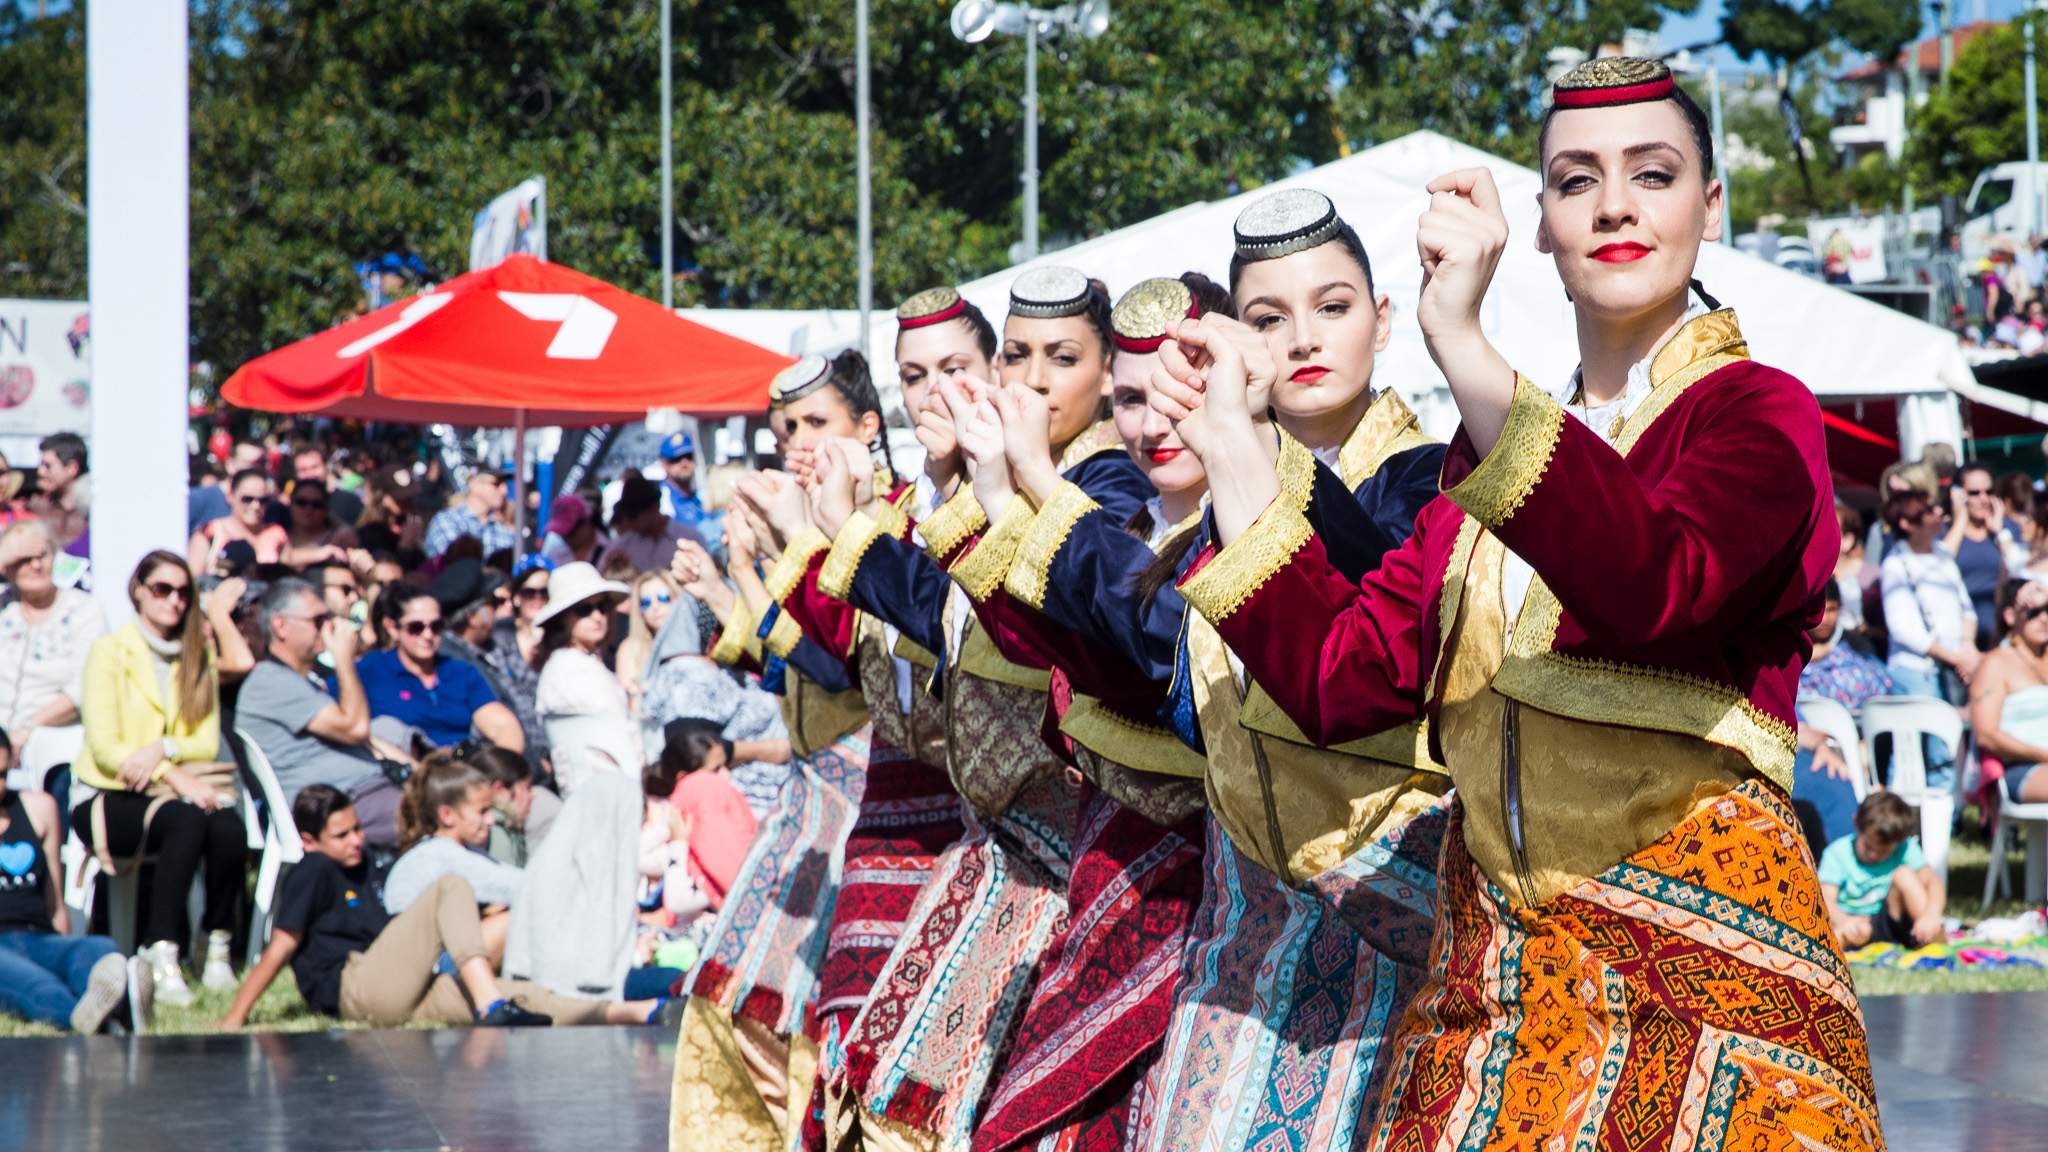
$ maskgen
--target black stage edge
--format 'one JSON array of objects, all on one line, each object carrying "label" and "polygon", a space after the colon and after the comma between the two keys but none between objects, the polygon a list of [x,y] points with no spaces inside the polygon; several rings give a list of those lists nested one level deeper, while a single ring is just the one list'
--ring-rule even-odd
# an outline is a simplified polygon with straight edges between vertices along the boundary
[{"label": "black stage edge", "polygon": [[[666,1029],[645,1028],[352,1032],[123,1040],[104,1037],[0,1040],[0,1149],[66,1150],[253,1149],[299,1152],[509,1152],[595,1149],[664,1151],[674,1040]],[[1899,1152],[1946,1149],[2037,1152],[2048,1145],[2048,992],[1875,998],[1864,1001],[1888,1144]]]}]

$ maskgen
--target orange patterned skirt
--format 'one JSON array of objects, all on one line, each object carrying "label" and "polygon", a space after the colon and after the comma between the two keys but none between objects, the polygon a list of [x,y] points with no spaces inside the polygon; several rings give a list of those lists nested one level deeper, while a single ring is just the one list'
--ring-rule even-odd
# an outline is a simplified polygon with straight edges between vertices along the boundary
[{"label": "orange patterned skirt", "polygon": [[1770,786],[1750,781],[1697,807],[1689,818],[1648,848],[1536,909],[1516,910],[1470,859],[1456,830],[1445,838],[1431,979],[1416,996],[1392,1045],[1393,1072],[1373,1149],[1614,1149],[1875,1150],[1883,1147],[1862,1015],[1846,964],[1833,938],[1811,859],[1787,802]]}]

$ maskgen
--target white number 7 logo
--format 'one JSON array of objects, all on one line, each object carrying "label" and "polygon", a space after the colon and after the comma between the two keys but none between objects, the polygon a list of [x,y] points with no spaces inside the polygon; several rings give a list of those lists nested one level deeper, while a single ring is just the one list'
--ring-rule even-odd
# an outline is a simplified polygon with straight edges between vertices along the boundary
[{"label": "white number 7 logo", "polygon": [[583,296],[571,294],[548,294],[499,291],[498,295],[501,300],[530,319],[558,322],[561,326],[545,352],[550,359],[592,360],[600,357],[619,318],[615,313]]},{"label": "white number 7 logo", "polygon": [[335,355],[341,360],[360,356],[388,341],[421,322],[451,302],[455,297],[445,293],[432,293],[418,296],[403,308],[394,322],[354,341],[338,350]]}]

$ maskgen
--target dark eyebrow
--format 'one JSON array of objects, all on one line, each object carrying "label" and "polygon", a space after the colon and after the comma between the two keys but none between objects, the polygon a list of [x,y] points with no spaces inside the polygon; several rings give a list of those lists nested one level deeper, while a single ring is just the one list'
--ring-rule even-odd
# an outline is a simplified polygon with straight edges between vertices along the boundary
[{"label": "dark eyebrow", "polygon": [[[1624,150],[1623,156],[1630,159],[1656,152],[1680,153],[1675,145],[1659,141],[1631,145]],[[1591,150],[1568,150],[1555,153],[1552,158],[1552,166],[1561,161],[1598,165],[1599,155]]]},{"label": "dark eyebrow", "polygon": [[1283,309],[1283,305],[1274,297],[1266,296],[1259,296],[1244,302],[1240,305],[1240,312],[1247,311],[1255,306],[1262,305],[1277,309]]},{"label": "dark eyebrow", "polygon": [[1343,289],[1356,290],[1357,285],[1344,281],[1336,281],[1322,285],[1315,289],[1313,295],[1321,296],[1335,289]]}]

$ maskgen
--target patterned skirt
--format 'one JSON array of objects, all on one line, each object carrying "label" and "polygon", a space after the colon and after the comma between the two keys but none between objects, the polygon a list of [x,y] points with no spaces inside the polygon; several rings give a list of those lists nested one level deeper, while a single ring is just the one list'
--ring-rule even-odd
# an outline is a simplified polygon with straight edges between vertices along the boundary
[{"label": "patterned skirt", "polygon": [[1789,805],[1773,788],[1753,781],[1703,803],[1658,842],[1536,909],[1516,911],[1471,861],[1454,827],[1443,852],[1440,932],[1433,950],[1438,975],[1418,994],[1393,1046],[1394,1084],[1373,1141],[1374,1148],[1831,1149],[1880,1149],[1882,1144],[1862,1017],[1849,972],[1833,939],[1814,868]]},{"label": "patterned skirt", "polygon": [[1071,1149],[1121,1149],[1143,1076],[1159,1053],[1181,978],[1188,927],[1202,895],[1203,816],[1198,813],[1172,828],[1160,827],[1090,785],[1083,795],[1067,899],[1066,928],[1052,944],[973,1142],[975,1152],[997,1152],[1035,1142]]},{"label": "patterned skirt", "polygon": [[1162,1052],[1139,1092],[1142,1104],[1125,1147],[1150,1152],[1319,1152],[1352,1148],[1376,1123],[1374,1108],[1389,1072],[1384,1054],[1412,996],[1422,985],[1435,897],[1433,874],[1447,826],[1448,799],[1384,835],[1307,889],[1293,890],[1238,851],[1212,820],[1208,831],[1207,883],[1186,944],[1184,972]]},{"label": "patterned skirt", "polygon": [[736,1015],[755,1019],[782,1036],[808,1032],[813,1024],[816,990],[834,904],[840,883],[846,842],[865,788],[869,730],[867,726],[794,765],[777,813],[762,825],[714,927],[705,954],[693,976],[690,993]]},{"label": "patterned skirt", "polygon": [[967,836],[941,857],[866,1005],[847,1031],[842,1059],[827,1067],[829,1146],[839,1146],[853,1126],[888,1133],[907,1146],[954,1149],[969,1142],[977,1112],[1023,1009],[1048,946],[1065,924],[1066,870],[1057,864],[1071,852],[1072,796],[1061,781],[1042,779],[1033,783],[1010,809],[987,826],[971,820]]}]

